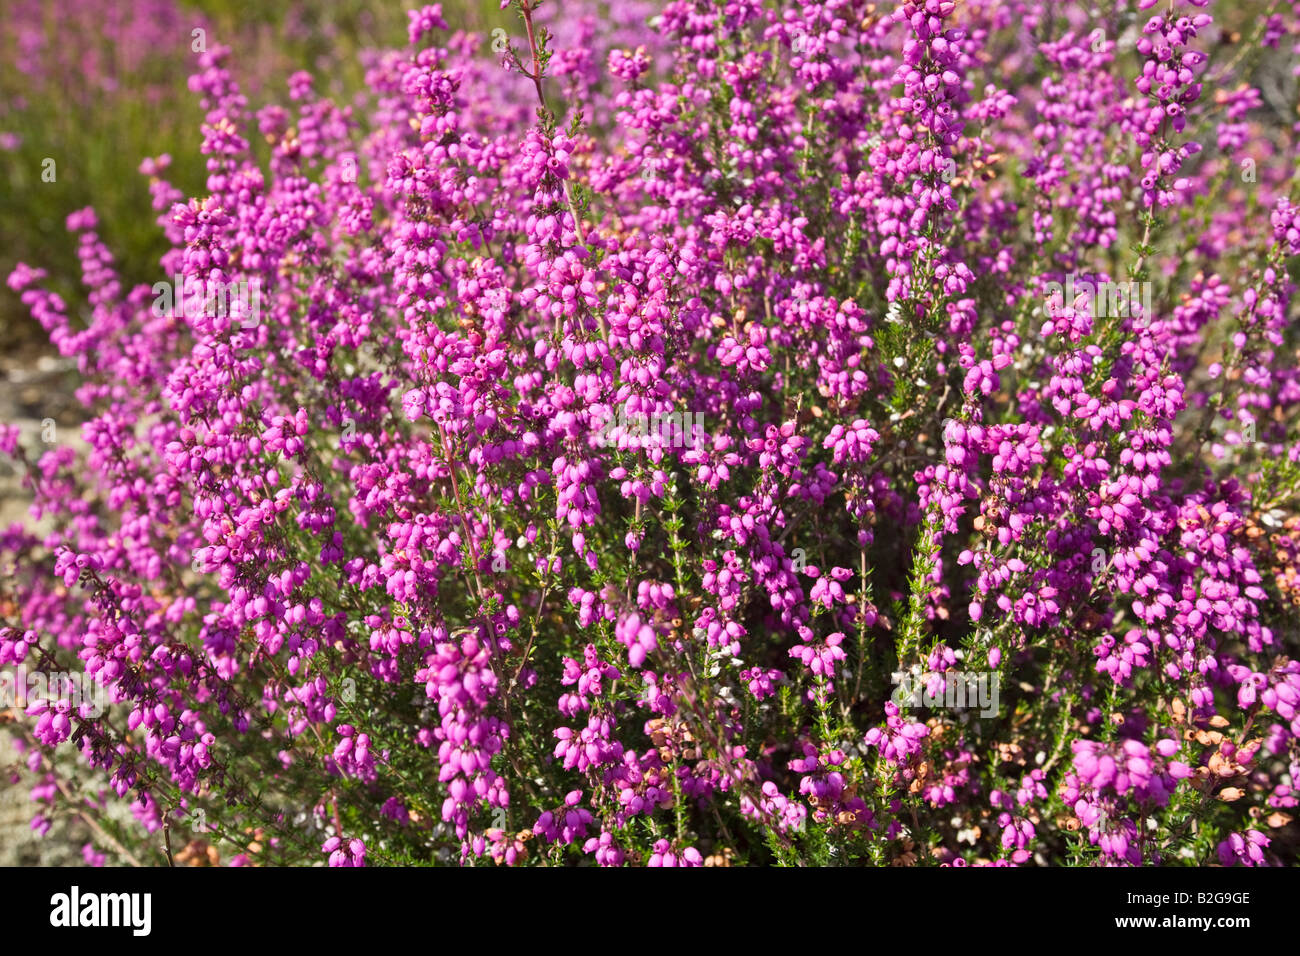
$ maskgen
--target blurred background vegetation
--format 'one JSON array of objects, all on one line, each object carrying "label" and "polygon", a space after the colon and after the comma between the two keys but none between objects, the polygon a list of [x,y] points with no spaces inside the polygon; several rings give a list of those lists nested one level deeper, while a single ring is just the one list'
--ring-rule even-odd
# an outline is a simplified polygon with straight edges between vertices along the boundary
[{"label": "blurred background vegetation", "polygon": [[[148,178],[138,171],[142,159],[169,153],[173,162],[165,177],[189,195],[200,194],[207,175],[200,152],[202,112],[186,81],[197,65],[193,30],[204,29],[207,49],[219,43],[232,47],[231,66],[252,108],[287,99],[286,79],[301,68],[315,75],[319,92],[349,103],[364,84],[359,52],[365,48],[405,46],[408,9],[420,2],[369,3],[364,0],[300,0],[256,4],[243,0],[10,0],[0,21],[0,278],[6,278],[18,260],[49,271],[48,285],[76,310],[84,301],[75,241],[63,225],[69,212],[93,205],[104,237],[127,286],[158,281],[158,257],[167,249],[150,204]],[[45,335],[7,285],[0,282],[0,352],[12,357],[50,351]],[[442,0],[443,14],[452,30],[490,31],[490,25],[509,26],[514,17],[494,0]],[[43,181],[46,159],[53,160],[53,182]]]}]

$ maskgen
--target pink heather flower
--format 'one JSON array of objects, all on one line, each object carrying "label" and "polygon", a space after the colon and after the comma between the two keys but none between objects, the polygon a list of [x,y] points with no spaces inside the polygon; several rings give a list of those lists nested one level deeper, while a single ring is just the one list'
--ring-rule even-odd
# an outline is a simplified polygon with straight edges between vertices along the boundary
[{"label": "pink heather flower", "polygon": [[1248,866],[1262,866],[1267,865],[1264,848],[1270,845],[1270,839],[1265,835],[1253,829],[1247,829],[1244,834],[1236,832],[1229,834],[1228,838],[1218,844],[1217,853],[1221,864],[1225,866],[1237,865]]},{"label": "pink heather flower", "polygon": [[431,4],[417,10],[411,10],[407,13],[409,21],[408,32],[408,38],[411,45],[417,45],[426,34],[431,34],[434,29],[447,30],[448,26],[442,15],[441,4]]}]

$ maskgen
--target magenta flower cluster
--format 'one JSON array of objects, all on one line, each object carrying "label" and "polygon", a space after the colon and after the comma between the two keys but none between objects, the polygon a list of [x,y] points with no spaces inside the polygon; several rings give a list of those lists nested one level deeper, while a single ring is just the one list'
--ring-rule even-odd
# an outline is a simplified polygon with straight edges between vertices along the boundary
[{"label": "magenta flower cluster", "polygon": [[[157,313],[149,284],[127,285],[89,209],[71,214],[87,292],[84,309],[47,289],[41,269],[23,263],[7,281],[81,374],[81,449],[0,427],[0,449],[23,462],[43,535],[18,524],[2,533],[0,664],[74,670],[108,689],[104,715],[34,705],[14,724],[43,826],[67,806],[129,804],[141,842],[94,843],[86,861],[133,853],[167,820],[237,863],[731,866],[744,864],[1013,865],[1295,862],[1294,781],[1300,773],[1300,342],[1297,326],[1299,122],[1271,108],[1256,86],[1300,55],[1300,3],[1259,24],[1208,0],[1118,4],[928,0],[886,6],[854,0],[613,2],[513,0],[486,33],[465,33],[436,5],[411,12],[407,47],[367,54],[365,94],[342,104],[297,73],[283,103],[252,109],[238,84],[239,55],[214,44],[189,84],[202,103],[206,190],[189,197],[166,181],[171,156],[143,161],[168,249],[158,277],[257,292],[258,304]],[[693,415],[695,440],[604,441],[603,428],[619,417]],[[893,695],[901,677],[925,672],[926,706]],[[1137,290],[1142,307],[1112,308],[1114,288]]]}]

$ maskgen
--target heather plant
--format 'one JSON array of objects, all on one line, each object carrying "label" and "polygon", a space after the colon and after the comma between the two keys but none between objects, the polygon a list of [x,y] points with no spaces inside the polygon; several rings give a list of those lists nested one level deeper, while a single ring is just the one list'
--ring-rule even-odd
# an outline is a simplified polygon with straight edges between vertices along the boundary
[{"label": "heather plant", "polygon": [[[83,322],[27,263],[7,281],[81,374],[86,451],[0,428],[0,448],[21,461],[47,536],[16,525],[4,533],[0,664],[102,683],[103,712],[54,692],[12,705],[9,721],[42,827],[62,812],[94,823],[87,861],[259,864],[994,865],[1282,864],[1296,861],[1295,779],[1300,766],[1300,485],[1296,92],[1300,5],[1255,4],[1253,19],[1203,1],[1101,5],[987,1],[514,3],[469,33],[431,6],[410,13],[408,47],[365,54],[366,101],[335,102],[304,72],[290,77],[287,100],[251,111],[222,45],[204,52],[189,86],[202,101],[206,187],[187,195],[157,156],[141,165],[168,245],[152,284],[124,285],[91,208],[70,215],[90,306]],[[214,296],[243,282],[260,297]]]}]

